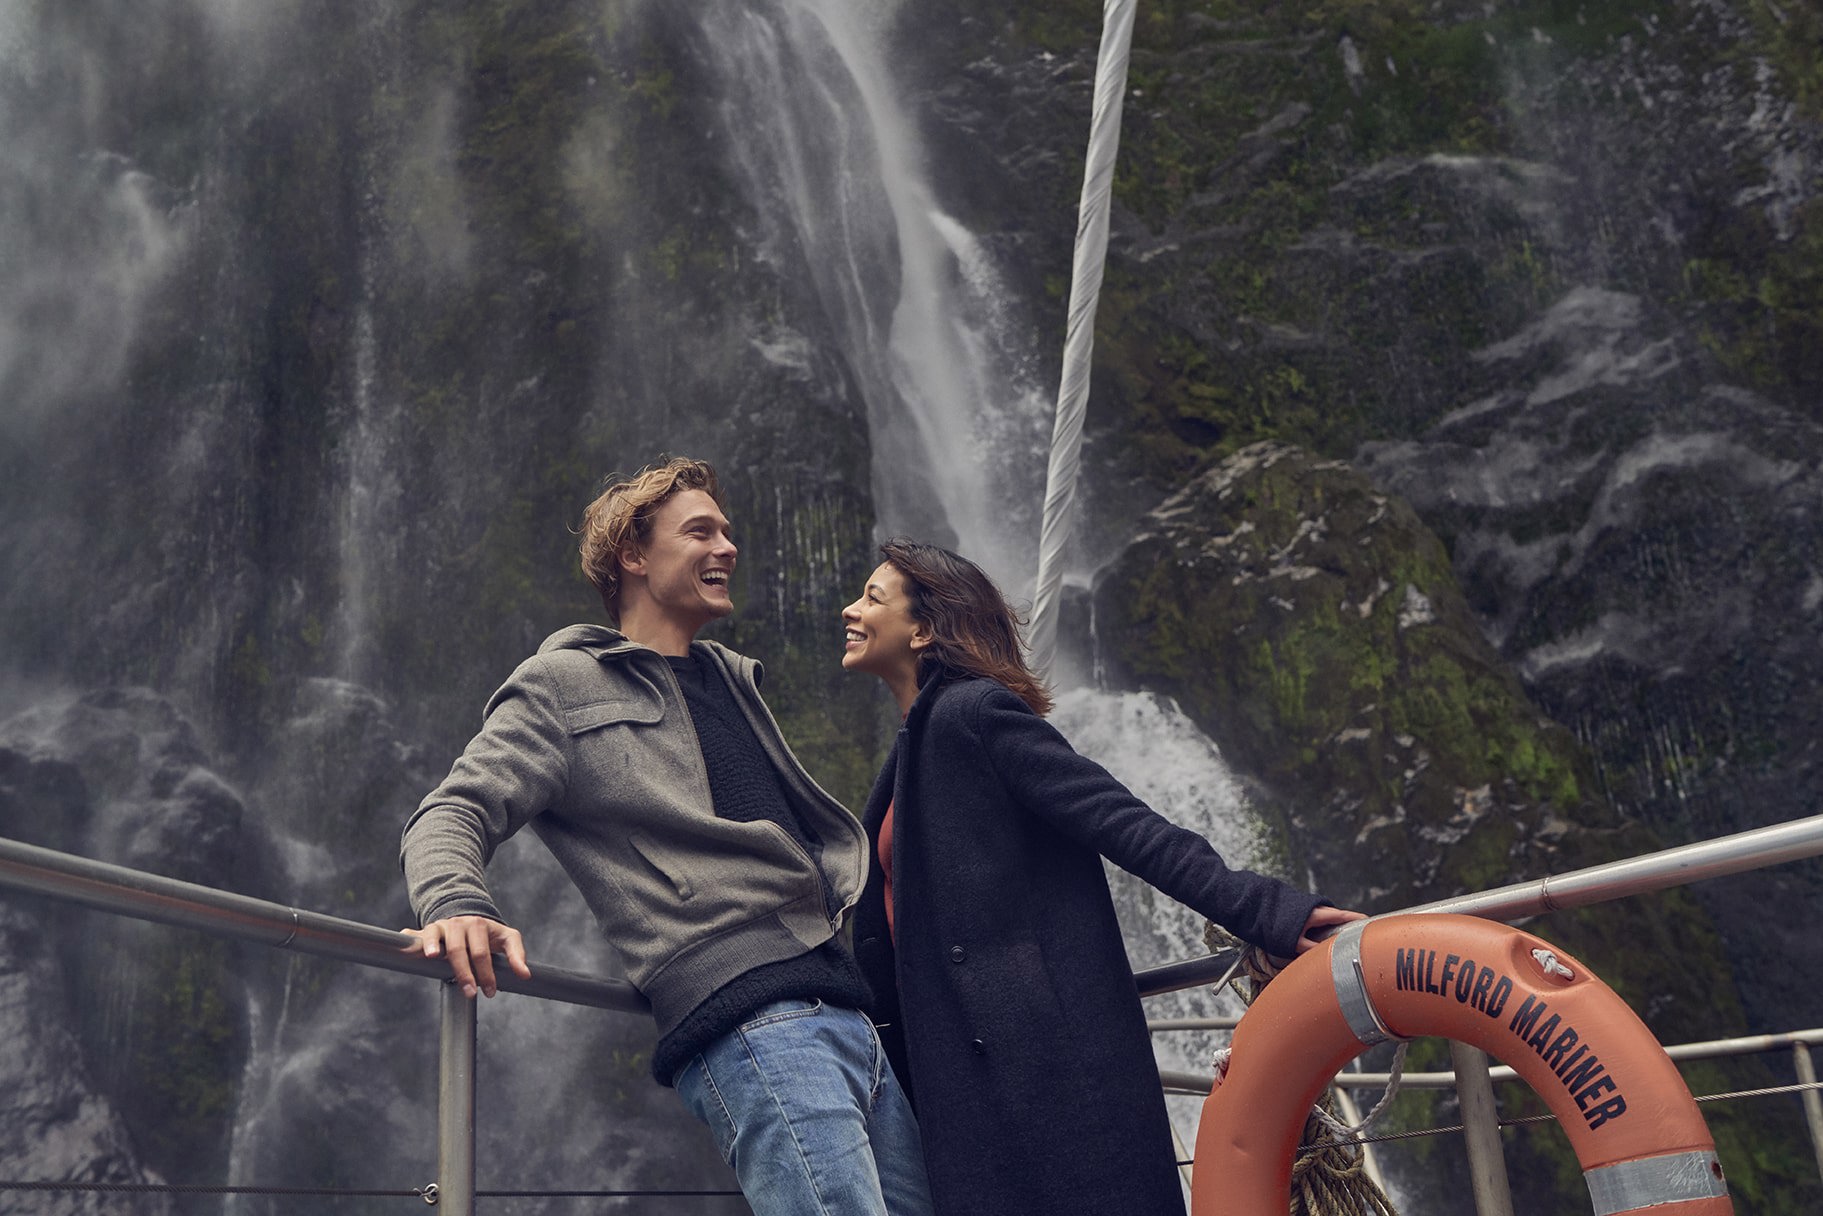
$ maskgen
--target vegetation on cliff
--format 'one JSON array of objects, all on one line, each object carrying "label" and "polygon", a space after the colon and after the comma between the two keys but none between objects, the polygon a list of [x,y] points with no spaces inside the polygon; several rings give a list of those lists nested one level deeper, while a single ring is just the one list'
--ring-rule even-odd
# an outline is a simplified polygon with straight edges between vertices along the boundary
[{"label": "vegetation on cliff", "polygon": [[[1566,729],[1541,715],[1467,607],[1444,548],[1407,505],[1349,467],[1279,441],[1246,447],[1195,478],[1145,518],[1135,539],[1096,581],[1095,613],[1111,678],[1171,695],[1257,788],[1256,804],[1276,830],[1294,869],[1344,905],[1389,910],[1653,851],[1662,839],[1604,799],[1586,750]],[[1554,917],[1535,928],[1591,964],[1669,1043],[1724,1037],[1746,1029],[1722,940],[1687,893],[1674,892]],[[1708,1110],[1736,1195],[1757,1210],[1799,1211],[1811,1186],[1796,1126],[1749,1106],[1732,1105]],[[1565,1141],[1542,1136],[1509,1145],[1521,1209],[1546,1210],[1582,1185]],[[1423,1194],[1460,1164],[1446,1145],[1428,1139],[1402,1155],[1401,1183]],[[1689,1074],[1698,1093],[1771,1083],[1768,1069],[1756,1062],[1743,1067],[1704,1066]],[[1394,1126],[1407,1129],[1449,1122],[1436,1096],[1410,1095],[1395,1109]],[[1444,1067],[1441,1043],[1417,1048],[1410,1067]],[[1528,1094],[1519,1107],[1542,1110]]]},{"label": "vegetation on cliff", "polygon": [[[1667,302],[1747,382],[1776,399],[1814,413],[1823,383],[1818,257],[1823,213],[1801,166],[1817,149],[1816,14],[1786,6],[1633,0],[1623,3],[1418,4],[1410,0],[1317,0],[1264,6],[1216,0],[1139,5],[1116,184],[1117,217],[1098,335],[1097,422],[1117,439],[1106,458],[1163,489],[1208,458],[1269,437],[1345,457],[1364,439],[1411,435],[1456,406],[1479,381],[1469,355],[1587,276]],[[1102,6],[1082,0],[1040,5],[999,0],[955,9],[955,56],[997,64],[996,86],[1035,75],[1034,57],[1057,86],[982,129],[1003,163],[1020,137],[1057,149],[1081,147]],[[1075,159],[1020,157],[1036,240],[1068,238],[1080,180]],[[1070,108],[1040,105],[1041,96],[1070,98]],[[1059,306],[1065,278],[1048,279]]]}]

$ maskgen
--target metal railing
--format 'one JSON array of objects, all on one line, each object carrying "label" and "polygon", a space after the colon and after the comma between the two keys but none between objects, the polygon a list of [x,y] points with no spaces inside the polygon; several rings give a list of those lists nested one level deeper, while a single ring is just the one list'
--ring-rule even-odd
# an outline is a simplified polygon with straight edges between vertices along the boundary
[{"label": "metal railing", "polygon": [[[1458,913],[1511,922],[1558,910],[1573,909],[1823,855],[1823,816],[1814,816],[1487,891],[1431,902],[1404,910],[1410,913]],[[1414,1074],[1426,1083],[1458,1089],[1478,1216],[1512,1216],[1491,1088],[1493,1080],[1514,1079],[1511,1068],[1490,1069],[1486,1054],[1466,1044],[1451,1041],[1452,1073]],[[1811,1031],[1684,1045],[1667,1050],[1673,1059],[1746,1054],[1788,1045],[1793,1051],[1806,1117],[1819,1172],[1823,1176],[1823,1100],[1815,1089],[1816,1077],[1809,1049]],[[1137,973],[1143,996],[1196,982],[1216,982],[1227,972],[1235,953],[1230,951]],[[1161,1081],[1177,1092],[1208,1093],[1210,1080],[1161,1070]],[[1150,1023],[1155,1029],[1232,1029],[1232,1019],[1181,1019]],[[1342,1073],[1335,1080],[1340,1088],[1386,1086],[1386,1074]],[[1419,1084],[1409,1073],[1401,1084]]]},{"label": "metal railing", "polygon": [[[444,980],[440,1007],[438,1177],[426,1190],[426,1199],[456,1216],[472,1216],[475,1191],[475,1078],[477,1002],[466,997],[449,979],[447,962],[410,953],[417,940],[407,934],[0,838],[0,887],[56,898],[108,913],[146,920],[355,964]],[[501,966],[497,969],[499,989],[567,1003],[635,1013],[649,1013],[648,1002],[629,982],[538,964],[528,980]]]},{"label": "metal railing", "polygon": [[[1509,922],[1549,912],[1581,907],[1797,860],[1823,855],[1823,814],[1478,893],[1468,894],[1402,909],[1403,913],[1450,912]],[[1219,981],[1234,959],[1232,951],[1178,961],[1135,973],[1143,997]]]},{"label": "metal railing", "polygon": [[[1788,1049],[1808,1060],[1808,1047],[1823,1046],[1823,1028],[1705,1041],[1663,1047],[1667,1056],[1675,1061],[1701,1060],[1744,1056]],[[1212,1089],[1212,1078],[1201,1073],[1160,1069],[1161,1080],[1168,1091],[1186,1094],[1207,1094]],[[1189,1030],[1233,1030],[1239,1018],[1187,1018],[1147,1022],[1153,1032]],[[1455,1072],[1401,1072],[1396,1079],[1402,1087],[1437,1089],[1454,1087]],[[1383,1088],[1394,1080],[1394,1074],[1383,1072],[1348,1072],[1337,1075],[1335,1085],[1360,1089]],[[1500,1064],[1489,1068],[1489,1078],[1495,1082],[1524,1082],[1513,1068]],[[1801,1065],[1794,1065],[1802,1079],[1807,1069]]]},{"label": "metal railing", "polygon": [[[475,1058],[477,1004],[449,982],[446,963],[409,953],[416,941],[406,934],[0,838],[0,887],[47,896],[103,911],[446,982],[440,1012],[439,1154],[435,1201],[454,1216],[472,1216],[474,1208]],[[1454,911],[1507,920],[1594,903],[1823,854],[1823,816],[1816,816],[1483,893],[1427,904],[1408,911]],[[628,982],[537,964],[528,980],[499,965],[496,970],[501,991],[626,1012],[647,1012],[646,1001]],[[1218,953],[1136,973],[1142,996],[1216,982],[1233,960]],[[1471,1135],[1471,1166],[1483,1165]]]}]

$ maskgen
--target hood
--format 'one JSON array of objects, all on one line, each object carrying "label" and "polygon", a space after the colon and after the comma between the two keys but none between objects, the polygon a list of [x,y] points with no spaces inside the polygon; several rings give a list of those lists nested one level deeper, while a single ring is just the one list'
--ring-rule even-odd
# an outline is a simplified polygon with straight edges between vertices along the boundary
[{"label": "hood", "polygon": [[[563,628],[547,637],[537,650],[539,654],[569,649],[582,651],[598,660],[626,655],[635,652],[656,653],[608,625],[579,624]],[[697,639],[690,644],[694,653],[712,655],[726,668],[741,678],[750,681],[756,689],[763,683],[764,670],[761,664],[716,642]]]},{"label": "hood", "polygon": [[602,625],[578,624],[561,629],[547,637],[537,650],[541,654],[567,649],[581,650],[599,659],[608,655],[641,648],[639,644],[631,640],[614,628]]}]

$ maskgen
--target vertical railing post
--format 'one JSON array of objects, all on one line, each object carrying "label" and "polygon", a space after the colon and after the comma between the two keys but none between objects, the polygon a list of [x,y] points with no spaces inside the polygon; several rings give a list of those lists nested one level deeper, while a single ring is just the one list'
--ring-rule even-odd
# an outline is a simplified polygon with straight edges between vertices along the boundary
[{"label": "vertical railing post", "polygon": [[443,1216],[473,1216],[475,1184],[475,1079],[477,1000],[466,996],[459,985],[447,981],[441,985],[438,1172],[436,1203]]},{"label": "vertical railing post", "polygon": [[1472,1186],[1477,1216],[1514,1216],[1504,1155],[1499,1136],[1498,1118],[1486,1054],[1474,1046],[1451,1040],[1450,1049],[1469,1158]]},{"label": "vertical railing post", "polygon": [[[1823,1098],[1815,1088],[1803,1090],[1802,1100],[1820,1176],[1823,1177]],[[1793,1045],[1794,1061],[1799,1082],[1813,1087],[1817,1080],[1817,1075],[1807,1046],[1801,1042]]]}]

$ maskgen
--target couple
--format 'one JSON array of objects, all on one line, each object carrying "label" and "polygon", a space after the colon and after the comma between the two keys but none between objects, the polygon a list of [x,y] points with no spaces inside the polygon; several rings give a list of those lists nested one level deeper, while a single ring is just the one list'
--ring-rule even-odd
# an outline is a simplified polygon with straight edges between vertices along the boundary
[{"label": "couple", "polygon": [[1069,1211],[1148,1214],[1183,1211],[1162,1092],[1100,863],[1103,856],[1277,956],[1311,948],[1311,931],[1357,917],[1276,880],[1228,868],[1206,841],[1155,814],[1042,720],[1050,698],[1022,657],[1015,616],[993,584],[974,564],[934,546],[892,541],[860,597],[842,612],[845,668],[882,678],[905,718],[861,823],[815,784],[790,751],[759,694],[759,664],[695,634],[732,610],[729,582],[737,558],[715,472],[705,462],[677,459],[610,486],[584,513],[581,564],[619,628],[575,625],[550,637],[489,701],[482,730],[405,826],[401,855],[424,954],[444,958],[468,995],[496,991],[493,954],[529,976],[522,936],[504,922],[482,879],[492,851],[522,826],[537,833],[567,870],[652,1008],[659,1035],[651,1071],[708,1124],[757,1216]]}]

